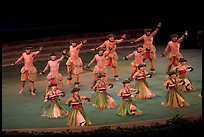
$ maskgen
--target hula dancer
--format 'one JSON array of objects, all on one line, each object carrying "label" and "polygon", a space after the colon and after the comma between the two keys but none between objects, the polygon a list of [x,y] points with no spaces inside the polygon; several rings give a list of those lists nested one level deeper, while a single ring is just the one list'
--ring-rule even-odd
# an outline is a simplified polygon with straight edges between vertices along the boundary
[{"label": "hula dancer", "polygon": [[190,91],[194,91],[194,88],[191,81],[189,79],[186,73],[190,71],[190,72],[193,71],[193,67],[185,64],[187,61],[186,59],[182,58],[179,60],[179,62],[178,66],[174,67],[173,70],[175,70],[177,72],[177,76],[181,79],[184,80],[185,84],[184,85],[180,85],[178,88],[179,91],[183,92]]},{"label": "hula dancer", "polygon": [[[105,64],[106,66],[110,66],[112,68],[114,77],[115,80],[119,80],[118,77],[117,71],[118,63],[118,54],[116,52],[116,47],[119,43],[123,42],[126,38],[126,36],[124,33],[121,37],[121,39],[119,39],[115,40],[115,36],[114,34],[110,34],[106,37],[108,37],[108,40],[107,40],[101,45],[94,50],[96,50],[99,48],[106,48],[105,52],[103,53],[108,56],[105,57]],[[91,49],[93,50],[95,49],[93,49]]]},{"label": "hula dancer", "polygon": [[19,57],[17,61],[15,63],[11,64],[12,66],[18,64],[23,58],[24,60],[24,66],[22,67],[20,73],[21,71],[21,78],[22,86],[20,92],[19,90],[19,94],[22,94],[25,86],[25,83],[28,79],[30,82],[30,92],[34,97],[35,93],[34,82],[37,78],[37,70],[33,64],[34,58],[37,55],[42,51],[42,47],[40,47],[38,51],[32,52],[31,53],[31,48],[33,47],[26,47],[25,53],[24,51],[21,56],[22,57]]},{"label": "hula dancer", "polygon": [[69,42],[71,43],[69,51],[69,57],[66,63],[67,67],[68,78],[67,79],[67,84],[69,84],[72,79],[72,72],[75,76],[75,84],[74,82],[75,87],[78,87],[79,85],[79,76],[81,72],[82,74],[83,68],[82,69],[83,64],[81,58],[79,56],[79,52],[81,47],[86,44],[87,40],[84,40],[84,41],[77,45],[77,43],[78,42],[74,41]]},{"label": "hula dancer", "polygon": [[170,72],[171,68],[172,65],[177,66],[178,64],[178,60],[179,62],[180,58],[183,58],[182,54],[180,52],[180,44],[184,39],[185,38],[186,38],[188,34],[187,30],[178,40],[178,34],[173,34],[169,36],[172,38],[172,41],[169,41],[164,51],[160,56],[160,57],[164,57],[170,48],[170,54],[169,52],[167,59],[168,57],[168,62],[167,75]]},{"label": "hula dancer", "polygon": [[167,107],[174,108],[178,108],[187,106],[191,106],[190,105],[184,98],[180,92],[178,92],[177,88],[178,86],[183,84],[184,86],[185,82],[183,80],[177,77],[176,72],[172,71],[169,74],[170,78],[164,83],[164,88],[165,86],[168,90],[168,92],[164,100],[164,102],[162,102],[162,106],[163,105]]},{"label": "hula dancer", "polygon": [[90,102],[90,98],[87,96],[80,96],[79,94],[80,88],[76,88],[76,87],[70,92],[73,93],[73,96],[69,98],[68,99],[65,104],[72,107],[70,111],[69,110],[67,125],[69,127],[74,127],[83,126],[87,125],[85,126],[91,125],[91,121],[89,119],[86,115],[84,109],[82,105],[83,104],[82,100],[84,100],[88,102]]},{"label": "hula dancer", "polygon": [[141,100],[144,99],[149,99],[155,96],[155,95],[151,90],[149,87],[149,85],[147,81],[146,82],[146,78],[151,78],[152,76],[152,72],[150,72],[150,73],[145,70],[146,65],[144,64],[140,64],[138,67],[138,71],[133,75],[133,79],[134,78],[136,82],[135,83],[135,87],[139,92],[139,93],[136,97],[136,98]]},{"label": "hula dancer", "polygon": [[161,27],[161,23],[160,23],[156,26],[158,27],[154,30],[155,31],[151,33],[152,29],[151,31],[151,28],[146,28],[144,31],[145,34],[133,41],[134,42],[136,43],[143,40],[144,41],[143,48],[143,49],[145,53],[145,59],[149,59],[150,67],[151,72],[154,73],[155,73],[155,67],[154,69],[153,59],[156,59],[156,49],[154,45],[153,44],[153,40],[155,36]]},{"label": "hula dancer", "polygon": [[48,102],[47,106],[44,109],[41,116],[43,116],[51,118],[60,118],[64,117],[68,115],[68,111],[64,108],[60,101],[60,96],[64,97],[65,95],[65,93],[59,90],[56,83],[51,83],[49,86],[49,88],[51,88],[47,93],[45,96],[44,102]]},{"label": "hula dancer", "polygon": [[112,86],[114,85],[110,83],[105,80],[105,75],[100,74],[98,77],[98,79],[93,87],[93,91],[94,89],[96,93],[96,96],[94,100],[93,106],[97,108],[114,108],[118,105],[117,104],[113,98],[107,93],[107,89],[114,87]]},{"label": "hula dancer", "polygon": [[138,68],[138,64],[139,65],[144,63],[144,58],[145,60],[144,56],[143,47],[142,45],[139,45],[136,50],[137,51],[135,51],[132,53],[123,58],[125,60],[127,60],[133,56],[136,58],[131,62],[131,64],[132,68],[129,80],[132,80],[133,75],[137,72]]},{"label": "hula dancer", "polygon": [[97,79],[100,74],[105,75],[106,78],[107,70],[105,63],[105,54],[103,52],[103,48],[98,48],[98,54],[95,55],[93,59],[92,59],[88,65],[85,65],[84,69],[85,68],[90,68],[90,67],[94,62],[95,60],[97,64],[95,65],[94,69],[93,73],[94,71],[94,79],[92,84],[92,88],[95,84]]},{"label": "hula dancer", "polygon": [[66,54],[66,49],[64,50],[63,51],[61,58],[57,59],[56,60],[56,55],[55,53],[51,53],[50,56],[51,60],[49,61],[48,62],[46,66],[42,72],[39,73],[41,74],[45,74],[45,73],[50,67],[50,71],[48,75],[47,76],[48,85],[47,84],[46,90],[46,94],[48,91],[48,87],[51,83],[52,82],[53,82],[57,83],[58,87],[58,88],[62,88],[63,86],[63,81],[62,83],[63,77],[61,73],[59,73],[59,69],[60,63],[64,58]]},{"label": "hula dancer", "polygon": [[124,87],[119,91],[120,92],[116,95],[122,97],[122,101],[119,106],[117,113],[117,115],[121,116],[130,115],[134,115],[138,116],[144,113],[142,112],[144,111],[142,111],[137,107],[135,102],[132,100],[132,96],[133,94],[137,94],[138,92],[138,90],[133,88],[130,88],[130,80],[126,80],[122,82]]}]

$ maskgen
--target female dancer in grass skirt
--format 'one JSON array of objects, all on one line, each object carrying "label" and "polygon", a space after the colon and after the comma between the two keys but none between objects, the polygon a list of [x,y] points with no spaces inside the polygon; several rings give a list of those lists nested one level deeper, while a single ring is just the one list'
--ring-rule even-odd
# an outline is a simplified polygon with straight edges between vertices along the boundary
[{"label": "female dancer in grass skirt", "polygon": [[130,88],[130,80],[127,80],[123,81],[123,84],[124,86],[117,95],[117,96],[121,96],[122,98],[122,102],[121,102],[117,112],[117,115],[121,116],[130,115],[135,115],[137,116],[143,114],[143,112],[137,107],[135,103],[132,99],[132,97],[131,99],[132,95],[138,93],[138,91],[136,89],[132,88]]},{"label": "female dancer in grass skirt", "polygon": [[137,94],[136,98],[141,100],[144,99],[148,99],[154,97],[155,95],[151,90],[149,87],[148,82],[147,84],[146,78],[150,78],[152,77],[152,73],[147,72],[145,69],[146,65],[145,64],[141,64],[138,66],[138,70],[133,76],[133,77],[136,81],[135,83],[135,87],[139,92],[139,94]]},{"label": "female dancer in grass skirt", "polygon": [[185,83],[182,79],[178,78],[175,71],[171,71],[169,74],[170,78],[164,83],[164,88],[165,86],[168,90],[169,89],[167,94],[164,100],[164,102],[162,102],[162,106],[163,105],[167,107],[174,108],[178,108],[188,106],[190,105],[184,98],[181,93],[178,92],[177,87],[178,86],[182,84],[186,84]]},{"label": "female dancer in grass skirt", "polygon": [[59,91],[57,85],[58,84],[52,83],[48,87],[52,89],[50,90],[46,93],[44,102],[48,102],[48,104],[44,109],[41,116],[45,116],[51,118],[60,118],[64,117],[68,115],[68,111],[64,108],[60,101],[59,97],[61,96],[63,97],[65,96],[64,92]]},{"label": "female dancer in grass skirt", "polygon": [[105,75],[102,74],[98,76],[98,79],[93,87],[94,91],[95,89],[96,95],[94,101],[93,106],[99,108],[114,108],[118,105],[117,104],[113,98],[108,94],[106,90],[109,88],[112,88],[113,86],[114,85],[106,81]]},{"label": "female dancer in grass skirt", "polygon": [[91,121],[89,119],[86,115],[84,109],[82,105],[83,104],[82,100],[84,100],[88,102],[90,102],[90,98],[87,96],[80,96],[79,94],[80,88],[76,87],[70,92],[73,93],[73,96],[67,99],[66,103],[65,104],[72,107],[70,111],[69,110],[67,125],[69,127],[75,127],[82,126],[87,125],[85,126],[91,125]]},{"label": "female dancer in grass skirt", "polygon": [[182,92],[190,91],[194,91],[194,88],[191,81],[189,79],[186,73],[186,72],[194,70],[193,69],[193,67],[185,64],[187,60],[186,60],[183,58],[182,57],[179,61],[179,62],[178,66],[174,67],[173,70],[175,70],[177,73],[178,77],[185,81],[185,84],[183,85],[178,86],[178,90]]}]

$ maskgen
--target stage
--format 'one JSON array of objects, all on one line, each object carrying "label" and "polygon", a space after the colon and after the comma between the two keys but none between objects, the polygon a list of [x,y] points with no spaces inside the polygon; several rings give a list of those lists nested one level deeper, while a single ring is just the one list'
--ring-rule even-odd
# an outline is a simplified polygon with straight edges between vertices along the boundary
[{"label": "stage", "polygon": [[[176,109],[165,108],[161,103],[167,93],[167,89],[163,85],[166,80],[165,75],[167,68],[167,57],[160,58],[160,55],[163,51],[166,45],[155,45],[157,49],[157,58],[155,61],[155,66],[156,72],[151,79],[147,79],[151,90],[157,95],[154,98],[140,101],[134,98],[134,100],[139,108],[145,113],[140,116],[120,116],[116,115],[118,107],[111,109],[98,109],[93,107],[92,104],[94,94],[91,93],[91,88],[92,80],[94,75],[92,71],[84,70],[80,77],[80,95],[86,95],[91,97],[91,102],[84,104],[84,108],[87,115],[93,124],[89,127],[82,127],[85,129],[110,125],[120,126],[124,125],[128,125],[129,121],[133,125],[138,123],[142,123],[150,121],[159,121],[168,119],[176,115],[187,116],[199,115],[202,116],[202,98],[198,97],[202,89],[202,51],[199,49],[181,49],[181,55],[188,60],[187,64],[194,67],[193,71],[187,73],[195,88],[195,91],[190,93],[184,93],[184,96],[191,105],[188,107]],[[20,70],[23,64],[18,64],[20,65],[2,67],[2,130],[21,130],[32,129],[33,131],[41,129],[59,129],[67,130],[68,129],[76,130],[78,128],[72,128],[66,127],[67,118],[52,119],[40,116],[42,111],[46,104],[44,101],[45,90],[47,82],[46,79],[48,72],[44,75],[38,75],[38,78],[35,83],[36,95],[32,96],[29,91],[29,82],[26,82],[25,90],[23,94],[19,95],[18,93],[21,87],[20,74]],[[114,84],[113,88],[107,91],[116,101],[119,106],[122,97],[117,97],[116,95],[122,87],[122,82],[130,76],[131,66],[130,64],[133,59],[133,57],[127,61],[121,59],[136,49],[132,48],[121,48],[116,50],[119,56],[119,63],[118,67],[119,81],[113,80],[112,70],[108,67],[108,81]],[[74,81],[69,85],[66,84],[67,75],[65,62],[66,63],[67,59],[64,59],[60,65],[60,72],[63,76],[64,88],[60,89],[66,93],[65,97],[61,97],[61,101],[66,109],[71,109],[64,104],[68,97],[72,96],[71,90],[72,90]],[[96,53],[97,52],[84,52],[79,54],[84,65],[88,64]],[[41,61],[34,62],[34,64],[40,73],[47,64],[47,60]],[[147,71],[149,71],[149,60],[146,61],[147,67]],[[130,86],[134,87],[136,81],[132,81]],[[91,67],[92,70],[95,63]]]}]

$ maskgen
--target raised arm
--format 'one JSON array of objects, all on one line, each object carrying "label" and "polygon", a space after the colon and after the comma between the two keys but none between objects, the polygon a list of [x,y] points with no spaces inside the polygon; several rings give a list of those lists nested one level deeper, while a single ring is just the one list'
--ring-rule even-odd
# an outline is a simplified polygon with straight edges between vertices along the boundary
[{"label": "raised arm", "polygon": [[117,44],[121,43],[122,42],[126,39],[126,34],[123,34],[121,37],[121,39],[115,40]]},{"label": "raised arm", "polygon": [[78,46],[77,44],[77,48],[80,49],[81,47],[82,46],[86,44],[87,42],[87,40],[83,40]]},{"label": "raised arm", "polygon": [[58,62],[61,62],[63,60],[67,53],[66,49],[64,49],[62,53],[62,55],[58,60]]},{"label": "raised arm", "polygon": [[179,43],[181,43],[184,39],[185,38],[187,37],[188,33],[186,30],[185,32],[178,40]]},{"label": "raised arm", "polygon": [[38,54],[42,51],[43,47],[41,46],[37,51],[33,52],[33,54],[34,56]]},{"label": "raised arm", "polygon": [[154,30],[155,31],[150,34],[154,37],[157,33],[161,27],[161,23],[160,23],[156,26],[158,27]]}]

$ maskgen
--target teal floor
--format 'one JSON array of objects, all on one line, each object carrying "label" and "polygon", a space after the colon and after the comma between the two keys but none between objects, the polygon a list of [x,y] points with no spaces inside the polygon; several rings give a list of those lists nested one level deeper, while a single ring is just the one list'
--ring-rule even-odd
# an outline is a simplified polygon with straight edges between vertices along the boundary
[{"label": "teal floor", "polygon": [[[141,101],[134,99],[137,105],[144,113],[143,115],[139,116],[117,116],[116,114],[118,107],[113,109],[97,109],[92,106],[91,102],[84,104],[85,111],[92,122],[93,127],[94,126],[112,124],[127,122],[133,122],[154,119],[159,119],[172,117],[178,114],[184,116],[196,114],[202,114],[202,98],[197,97],[201,93],[202,87],[202,51],[198,49],[181,49],[182,55],[188,60],[187,64],[193,66],[194,68],[193,72],[188,72],[188,75],[192,82],[195,88],[195,92],[188,93],[184,93],[184,97],[190,102],[190,106],[185,108],[175,109],[166,108],[161,105],[161,102],[168,91],[163,87],[165,80],[165,74],[167,66],[167,58],[159,58],[160,53],[165,49],[165,45],[159,45],[157,48],[157,59],[155,62],[156,74],[152,78],[147,80],[149,83],[151,89],[157,96],[151,99]],[[36,92],[36,96],[32,96],[29,92],[29,82],[26,83],[25,91],[22,95],[18,95],[19,90],[21,85],[20,80],[20,68],[22,67],[22,63],[21,65],[10,67],[2,67],[2,128],[5,129],[36,128],[45,128],[66,127],[67,118],[54,119],[50,119],[45,117],[41,117],[40,114],[47,103],[43,103],[46,84],[47,84],[46,77],[48,73],[45,75],[38,75],[38,79],[35,83]],[[121,102],[121,98],[116,96],[116,95],[122,87],[122,81],[128,78],[130,73],[131,68],[130,63],[133,58],[132,58],[127,61],[122,60],[122,58],[132,52],[134,49],[121,49],[117,50],[119,57],[119,66],[118,70],[119,76],[120,81],[114,81],[113,78],[111,69],[108,69],[108,80],[114,84],[114,87],[108,91],[118,104]],[[80,95],[87,95],[93,98],[91,91],[91,86],[93,75],[91,71],[84,70],[80,77],[81,88]],[[70,93],[73,85],[66,85],[66,66],[65,64],[66,60],[63,60],[60,67],[60,73],[62,73],[64,77],[63,81],[65,86],[66,87],[60,89],[66,93],[65,97],[61,97],[61,101],[66,109],[69,110],[70,108],[64,104],[67,98],[69,98],[72,94]],[[95,52],[88,53],[90,54],[84,53],[80,54],[84,64],[88,64],[91,59],[94,56]],[[38,61],[34,63],[39,72],[43,70],[47,62],[48,61]],[[145,62],[147,63],[147,69],[149,72],[149,62]],[[131,85],[133,87],[135,82],[132,82]],[[93,70],[94,64],[91,67]]]}]

